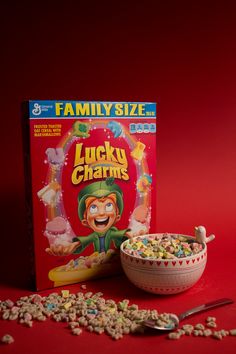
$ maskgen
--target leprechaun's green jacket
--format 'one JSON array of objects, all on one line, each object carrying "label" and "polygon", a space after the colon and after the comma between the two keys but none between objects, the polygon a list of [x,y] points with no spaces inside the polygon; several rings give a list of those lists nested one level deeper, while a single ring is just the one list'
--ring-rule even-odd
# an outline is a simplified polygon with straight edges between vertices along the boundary
[{"label": "leprechaun's green jacket", "polygon": [[96,252],[100,252],[100,243],[99,238],[104,237],[105,235],[104,246],[105,252],[106,252],[111,248],[110,245],[113,242],[117,248],[119,248],[122,242],[128,238],[126,237],[125,236],[126,232],[130,230],[130,229],[119,230],[115,227],[113,226],[104,234],[96,232],[94,232],[88,235],[89,236],[77,237],[73,238],[73,242],[79,241],[81,242],[81,246],[76,249],[73,253],[77,254],[82,252],[86,247],[92,243],[94,244],[94,251]]}]

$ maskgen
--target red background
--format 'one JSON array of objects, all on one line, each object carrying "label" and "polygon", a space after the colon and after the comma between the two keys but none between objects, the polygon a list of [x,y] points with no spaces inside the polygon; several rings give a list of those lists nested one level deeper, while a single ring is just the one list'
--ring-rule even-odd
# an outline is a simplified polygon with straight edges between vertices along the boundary
[{"label": "red background", "polygon": [[[236,78],[235,62],[236,58],[236,19],[234,2],[214,2],[150,1],[131,3],[116,2],[112,8],[112,2],[77,2],[73,4],[68,1],[63,4],[23,3],[5,5],[1,22],[4,36],[2,43],[2,102],[1,106],[2,126],[2,176],[1,190],[3,230],[1,240],[1,277],[2,281],[1,298],[11,297],[15,300],[19,295],[28,294],[29,255],[24,218],[24,188],[20,106],[23,99],[65,99],[125,101],[153,101],[158,103],[159,125],[157,148],[158,203],[157,212],[157,230],[192,234],[194,225],[203,224],[209,232],[216,234],[216,240],[209,245],[209,258],[204,275],[195,287],[180,295],[163,297],[146,294],[133,287],[125,278],[95,281],[87,286],[91,290],[103,290],[104,296],[118,299],[126,297],[146,308],[153,307],[165,311],[180,311],[203,302],[225,296],[236,298],[235,277],[236,228],[235,222],[236,170],[236,98],[235,94]],[[236,338],[226,338],[221,342],[208,338],[184,338],[177,342],[168,341],[161,335],[126,336],[124,340],[115,343],[105,336],[94,336],[86,332],[80,338],[70,336],[60,325],[49,324],[39,324],[30,330],[9,322],[0,322],[0,336],[7,332],[15,334],[16,343],[2,349],[6,352],[24,352],[38,353],[43,350],[56,353],[73,352],[77,348],[91,353],[99,348],[102,353],[127,351],[135,353],[154,350],[164,353],[171,351],[201,352],[230,353],[235,352]],[[214,311],[222,327],[236,328],[236,305],[230,305]],[[190,322],[202,322],[203,315],[197,315]],[[79,286],[75,285],[69,288],[76,292]]]}]

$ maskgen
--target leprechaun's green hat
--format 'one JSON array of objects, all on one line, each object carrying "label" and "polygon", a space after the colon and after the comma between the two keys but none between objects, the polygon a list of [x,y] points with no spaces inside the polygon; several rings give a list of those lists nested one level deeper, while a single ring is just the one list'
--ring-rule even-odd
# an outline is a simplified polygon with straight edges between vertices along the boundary
[{"label": "leprechaun's green hat", "polygon": [[79,192],[78,199],[78,214],[81,221],[84,217],[84,213],[86,208],[85,201],[88,197],[93,197],[100,198],[105,197],[112,193],[115,193],[117,200],[117,204],[119,211],[120,215],[122,215],[123,209],[123,193],[121,189],[118,185],[114,183],[114,179],[115,178],[111,177],[105,180],[97,182],[90,184],[84,188]]}]

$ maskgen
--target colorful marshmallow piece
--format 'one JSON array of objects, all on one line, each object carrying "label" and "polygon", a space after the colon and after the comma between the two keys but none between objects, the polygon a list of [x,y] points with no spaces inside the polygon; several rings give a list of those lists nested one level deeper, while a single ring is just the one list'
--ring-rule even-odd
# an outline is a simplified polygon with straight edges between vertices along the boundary
[{"label": "colorful marshmallow piece", "polygon": [[146,145],[142,143],[139,140],[136,144],[135,148],[133,149],[131,153],[131,157],[136,160],[141,161],[143,158],[144,152],[144,148],[145,150]]},{"label": "colorful marshmallow piece", "polygon": [[113,134],[115,138],[116,138],[122,135],[123,132],[122,129],[121,125],[117,122],[113,121],[111,121],[107,124],[107,128],[109,128]]},{"label": "colorful marshmallow piece", "polygon": [[61,290],[61,294],[63,298],[68,298],[70,293],[69,290],[63,290],[65,289]]},{"label": "colorful marshmallow piece", "polygon": [[62,165],[64,163],[65,157],[63,148],[48,148],[46,151],[47,159],[48,157],[48,162],[54,165]]}]

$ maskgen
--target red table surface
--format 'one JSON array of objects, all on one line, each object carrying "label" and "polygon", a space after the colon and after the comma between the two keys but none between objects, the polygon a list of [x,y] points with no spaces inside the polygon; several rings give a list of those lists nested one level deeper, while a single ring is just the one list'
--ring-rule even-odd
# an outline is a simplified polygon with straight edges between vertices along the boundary
[{"label": "red table surface", "polygon": [[[166,333],[160,333],[148,329],[144,334],[132,335],[126,335],[120,340],[115,341],[105,334],[99,335],[84,330],[80,336],[73,336],[65,323],[57,323],[49,319],[45,322],[35,322],[32,328],[27,328],[13,321],[0,321],[0,337],[7,333],[14,337],[15,341],[12,345],[1,345],[1,353],[40,353],[44,352],[51,353],[71,353],[75,351],[90,353],[119,353],[126,352],[130,353],[157,352],[164,353],[177,352],[206,353],[210,352],[219,353],[234,353],[236,348],[236,337],[229,336],[220,341],[212,338],[185,336],[177,340],[169,340]],[[141,308],[150,309],[156,309],[160,312],[172,312],[179,313],[185,310],[218,298],[228,297],[236,300],[236,284],[232,276],[235,269],[233,257],[222,259],[221,249],[217,240],[208,245],[208,259],[206,268],[202,277],[192,288],[180,294],[164,296],[147,293],[137,288],[123,275],[86,282],[87,290],[81,290],[81,284],[76,284],[52,290],[40,291],[40,295],[46,295],[55,290],[59,292],[63,289],[69,289],[71,293],[82,291],[103,292],[105,298],[118,301],[127,298]],[[236,328],[236,303],[234,303],[197,314],[183,321],[182,324],[187,323],[195,324],[204,323],[207,316],[213,316],[217,318],[218,329],[229,329]],[[14,286],[5,285],[0,288],[0,300],[9,298],[15,300],[21,296],[32,294],[30,291]]]},{"label": "red table surface", "polygon": [[[9,1],[5,3],[0,25],[3,26],[1,83],[4,90],[4,98],[1,108],[1,143],[1,176],[5,180],[0,183],[2,227],[1,233],[0,300],[10,298],[15,301],[19,296],[30,294],[27,279],[30,269],[26,229],[23,225],[24,193],[20,108],[21,102],[28,99],[64,99],[157,102],[158,119],[157,144],[157,231],[192,234],[193,226],[203,224],[207,229],[207,234],[215,232],[216,238],[208,247],[208,261],[203,276],[195,286],[180,295],[160,296],[146,293],[136,288],[123,276],[86,282],[88,291],[102,291],[105,298],[121,299],[126,298],[144,308],[155,308],[161,312],[178,312],[218,298],[231,297],[236,301],[235,263],[236,243],[235,211],[236,179],[236,103],[235,94],[236,72],[236,50],[235,41],[236,27],[234,2],[209,4],[200,2],[158,1],[117,2],[114,11],[110,1],[88,2],[74,2],[72,7],[68,1],[60,3],[48,2],[46,7],[36,1],[28,3]],[[184,337],[177,341],[166,340],[166,335],[148,332],[144,335],[127,335],[121,340],[115,341],[106,335],[97,335],[84,331],[79,337],[71,335],[65,324],[51,321],[34,324],[33,328],[26,328],[12,321],[0,321],[0,337],[6,333],[12,334],[15,339],[13,344],[0,346],[1,353],[109,353],[191,353],[235,353],[236,337],[227,337],[220,341],[210,338]],[[209,314],[218,318],[218,327],[226,329],[236,328],[236,304],[231,304],[193,317],[184,323],[202,323]],[[72,292],[76,292],[81,288],[79,284],[67,287]],[[40,293],[48,294],[51,289]]]}]

